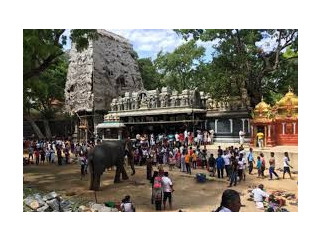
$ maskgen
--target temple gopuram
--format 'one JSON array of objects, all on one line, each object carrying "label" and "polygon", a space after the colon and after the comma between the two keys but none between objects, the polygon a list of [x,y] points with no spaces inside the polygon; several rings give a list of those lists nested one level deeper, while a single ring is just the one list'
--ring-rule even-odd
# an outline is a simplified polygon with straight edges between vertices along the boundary
[{"label": "temple gopuram", "polygon": [[215,141],[222,142],[239,142],[239,130],[245,132],[246,136],[245,140],[249,143],[250,139],[249,101],[245,92],[241,97],[229,99],[222,101],[215,101],[207,94],[196,89],[185,89],[180,93],[167,87],[163,87],[160,92],[158,89],[152,90],[144,90],[129,92],[125,92],[124,96],[120,96],[111,100],[111,110],[105,117],[104,125],[100,123],[95,133],[101,138],[107,134],[106,130],[103,130],[104,126],[110,125],[110,119],[115,119],[126,125],[125,133],[133,138],[136,134],[147,133],[169,133],[182,132],[187,129],[191,132],[198,130],[213,130],[215,135]]},{"label": "temple gopuram", "polygon": [[264,145],[271,147],[277,145],[298,145],[298,98],[293,92],[290,86],[288,93],[282,98],[272,107],[263,100],[258,104],[256,106],[252,114],[251,127],[251,142],[250,142],[252,146],[257,146],[257,139],[256,134],[260,132],[264,133]]}]

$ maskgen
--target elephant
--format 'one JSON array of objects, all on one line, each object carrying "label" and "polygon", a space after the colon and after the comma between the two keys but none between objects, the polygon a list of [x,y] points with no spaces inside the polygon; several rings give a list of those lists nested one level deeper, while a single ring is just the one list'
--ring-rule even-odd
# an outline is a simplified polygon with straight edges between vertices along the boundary
[{"label": "elephant", "polygon": [[132,171],[131,175],[135,175],[135,171],[133,161],[133,150],[132,146],[131,141],[116,140],[114,141],[109,141],[99,145],[95,146],[89,154],[88,159],[89,169],[91,177],[90,178],[90,185],[89,189],[96,191],[100,189],[100,178],[106,168],[109,168],[116,165],[116,172],[114,180],[114,183],[120,183],[120,176],[122,173],[122,179],[125,180],[129,178],[124,167],[124,161],[125,153],[128,157],[128,161],[131,167]]}]

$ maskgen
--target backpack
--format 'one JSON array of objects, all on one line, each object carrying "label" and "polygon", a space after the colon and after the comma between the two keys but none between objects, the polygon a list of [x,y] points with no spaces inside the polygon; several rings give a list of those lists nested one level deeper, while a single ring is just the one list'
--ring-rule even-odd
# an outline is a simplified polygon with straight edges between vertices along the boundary
[{"label": "backpack", "polygon": [[161,184],[162,178],[159,176],[158,176],[154,178],[153,188],[156,189],[160,189],[162,186],[162,182]]}]

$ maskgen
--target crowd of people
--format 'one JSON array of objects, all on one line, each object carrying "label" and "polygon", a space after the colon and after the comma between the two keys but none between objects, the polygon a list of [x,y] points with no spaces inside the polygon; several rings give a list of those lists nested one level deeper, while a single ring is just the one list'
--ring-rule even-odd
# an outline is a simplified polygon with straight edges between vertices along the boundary
[{"label": "crowd of people", "polygon": [[[239,148],[231,146],[224,149],[218,146],[217,152],[208,153],[206,147],[211,141],[205,133],[198,131],[195,138],[191,132],[184,131],[184,133],[151,135],[143,134],[137,134],[135,139],[126,139],[132,144],[134,164],[142,166],[146,165],[146,177],[150,181],[152,190],[151,196],[151,201],[157,211],[167,208],[166,203],[169,202],[170,210],[172,207],[172,195],[174,190],[172,180],[169,176],[170,171],[176,168],[185,173],[191,175],[193,170],[199,168],[208,171],[211,177],[223,178],[227,177],[229,187],[235,186],[241,182],[246,180],[246,174],[252,175],[255,164],[258,178],[265,178],[266,158],[262,152],[256,156],[251,147],[247,153],[242,145]],[[41,140],[34,141],[24,140],[24,149],[28,149],[28,157],[23,160],[35,163],[36,165],[48,163],[49,164],[54,164],[56,159],[58,160],[58,165],[66,164],[70,164],[70,159],[71,153],[77,159],[81,167],[81,179],[87,174],[88,160],[88,153],[94,146],[94,142],[74,142],[68,139],[51,141]],[[274,175],[279,180],[279,176],[275,170],[276,163],[275,154],[271,151],[269,159],[269,179],[272,180]],[[285,151],[283,161],[283,179],[287,172],[292,179],[290,170],[291,166],[289,156]],[[133,211],[131,201],[127,196],[123,201],[122,207],[124,211]],[[227,211],[229,204],[216,211]],[[236,193],[232,192],[226,192],[226,196],[232,196]],[[239,201],[232,201],[236,205],[234,209],[238,209]],[[255,190],[255,194],[261,193],[261,188]],[[164,166],[168,166],[169,172],[163,170]],[[153,171],[153,166],[158,166],[157,171]],[[261,196],[254,198],[259,199],[255,202],[260,202]],[[261,207],[261,203],[257,203],[257,207]],[[125,151],[126,156],[128,157],[128,151]]]},{"label": "crowd of people", "polygon": [[46,161],[49,164],[55,164],[57,159],[58,165],[69,164],[71,163],[71,156],[78,160],[81,166],[81,178],[87,173],[88,159],[87,161],[89,151],[94,147],[94,143],[89,141],[90,142],[74,142],[67,139],[63,140],[62,139],[52,140],[29,140],[27,139],[23,141],[23,148],[27,150],[28,157],[24,157],[24,164],[30,164],[28,163],[39,165],[41,164],[44,165]]}]

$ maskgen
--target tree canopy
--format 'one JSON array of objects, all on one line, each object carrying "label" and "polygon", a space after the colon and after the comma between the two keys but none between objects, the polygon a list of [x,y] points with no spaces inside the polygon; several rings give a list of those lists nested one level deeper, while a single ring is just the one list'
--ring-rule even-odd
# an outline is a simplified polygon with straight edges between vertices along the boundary
[{"label": "tree canopy", "polygon": [[155,64],[158,70],[162,77],[162,81],[164,85],[168,85],[177,90],[180,91],[187,88],[192,88],[197,87],[200,83],[196,77],[198,72],[197,67],[201,64],[205,51],[204,47],[197,46],[195,40],[192,40],[178,47],[171,53],[167,53],[159,52],[155,61]]},{"label": "tree canopy", "polygon": [[[246,88],[251,101],[252,107],[260,101],[262,95],[271,101],[280,94],[285,93],[290,85],[297,91],[298,81],[297,77],[298,39],[298,31],[294,29],[289,30],[285,29],[273,30],[253,30],[239,29],[231,30],[195,29],[180,29],[175,31],[187,40],[191,41],[198,40],[216,42],[213,46],[214,50],[213,60],[208,66],[201,68],[206,70],[210,77],[206,79],[206,84],[210,86],[210,90],[213,96],[222,97],[223,94],[239,95],[242,87]],[[262,46],[257,43],[266,42],[268,48]]]},{"label": "tree canopy", "polygon": [[[23,29],[23,77],[24,81],[37,77],[54,63],[64,52],[63,47],[67,42],[67,36],[63,33],[65,33],[66,29]],[[88,46],[88,40],[92,39],[97,37],[97,30],[79,29],[74,29],[70,31],[70,39],[75,43],[77,50],[81,51]]]}]

